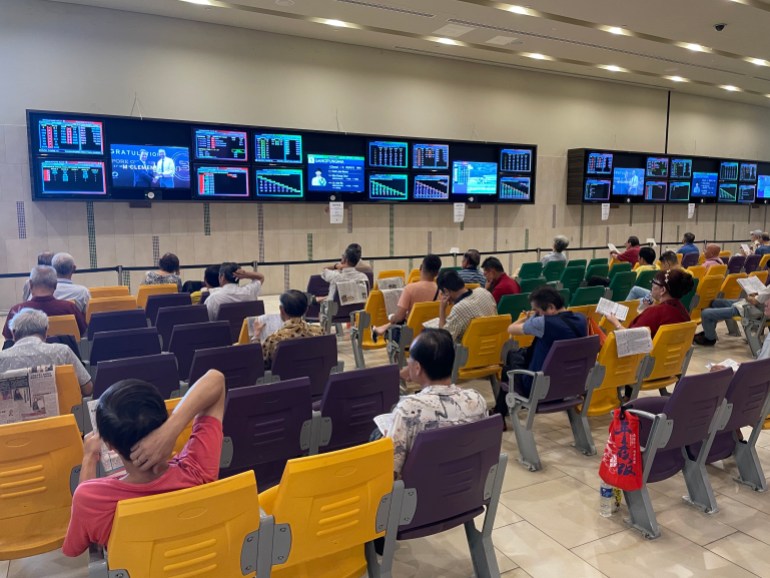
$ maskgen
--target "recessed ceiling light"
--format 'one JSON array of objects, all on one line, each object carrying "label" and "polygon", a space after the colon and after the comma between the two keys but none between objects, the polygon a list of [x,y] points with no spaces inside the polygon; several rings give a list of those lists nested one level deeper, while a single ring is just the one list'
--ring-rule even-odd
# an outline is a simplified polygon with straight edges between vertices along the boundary
[{"label": "recessed ceiling light", "polygon": [[620,27],[614,26],[606,26],[608,27],[603,27],[602,29],[607,32],[616,35],[623,35],[628,34],[626,30]]},{"label": "recessed ceiling light", "polygon": [[332,19],[324,19],[323,23],[330,26],[339,27],[347,27],[348,25],[347,23],[340,20]]},{"label": "recessed ceiling light", "polygon": [[286,7],[292,6],[295,4],[295,0],[275,0],[275,4],[279,6]]},{"label": "recessed ceiling light", "polygon": [[212,5],[210,1],[208,0],[180,0],[184,2],[193,4],[210,6]]},{"label": "recessed ceiling light", "polygon": [[543,54],[537,53],[525,53],[524,56],[532,59],[539,60],[552,60],[552,58]]},{"label": "recessed ceiling light", "polygon": [[687,79],[680,76],[667,76],[663,78],[665,78],[671,81],[676,82],[688,82],[688,80]]},{"label": "recessed ceiling light", "polygon": [[764,59],[755,58],[751,57],[747,57],[745,60],[750,63],[754,64],[758,66],[770,66],[770,62]]},{"label": "recessed ceiling light", "polygon": [[614,65],[598,65],[600,66],[598,67],[611,72],[627,72],[627,69]]},{"label": "recessed ceiling light", "polygon": [[436,42],[447,45],[457,45],[456,41],[452,39],[443,37],[441,37],[436,39]]},{"label": "recessed ceiling light", "polygon": [[693,43],[680,43],[680,46],[689,50],[696,52],[707,52],[709,49],[699,44]]},{"label": "recessed ceiling light", "polygon": [[720,85],[720,88],[727,91],[733,92],[737,92],[741,91],[741,89],[735,86],[731,85]]},{"label": "recessed ceiling light", "polygon": [[506,8],[507,11],[518,14],[523,15],[531,15],[531,11],[527,8],[521,6],[515,5],[513,5]]}]

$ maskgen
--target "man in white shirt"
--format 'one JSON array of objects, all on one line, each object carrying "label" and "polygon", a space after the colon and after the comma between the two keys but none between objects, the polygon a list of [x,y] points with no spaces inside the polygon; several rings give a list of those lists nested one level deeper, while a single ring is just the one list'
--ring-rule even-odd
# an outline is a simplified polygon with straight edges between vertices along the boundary
[{"label": "man in white shirt", "polygon": [[72,277],[76,270],[76,266],[73,256],[67,253],[62,252],[55,255],[52,260],[52,265],[56,272],[58,279],[54,297],[61,300],[73,300],[79,309],[84,313],[90,298],[90,291],[84,286],[72,283]]},{"label": "man in white shirt", "polygon": [[329,293],[327,299],[332,301],[337,291],[337,284],[341,281],[364,281],[368,287],[369,279],[366,274],[357,270],[356,266],[359,262],[361,257],[360,246],[349,245],[346,249],[341,258],[340,262],[332,266],[325,268],[322,272],[322,278],[330,284]]},{"label": "man in white shirt", "polygon": [[[257,300],[264,280],[264,274],[246,271],[240,268],[237,263],[227,262],[220,267],[219,276],[219,287],[211,289],[209,296],[205,302],[208,313],[209,319],[213,321],[217,319],[220,308],[222,304]],[[237,283],[242,279],[252,280],[249,284],[241,286]]]},{"label": "man in white shirt", "polygon": [[[743,300],[714,299],[709,307],[701,311],[703,331],[695,335],[693,342],[703,346],[714,346],[717,341],[716,328],[719,321],[725,321],[741,314],[738,307],[744,305]],[[747,305],[746,314],[750,319],[761,319],[763,310],[770,299],[770,286],[761,291],[746,296],[745,303]]]},{"label": "man in white shirt", "polygon": [[159,159],[156,164],[155,169],[156,176],[155,179],[161,188],[174,188],[174,184],[175,164],[173,159],[166,157],[166,153],[164,149],[158,149],[158,155]]}]

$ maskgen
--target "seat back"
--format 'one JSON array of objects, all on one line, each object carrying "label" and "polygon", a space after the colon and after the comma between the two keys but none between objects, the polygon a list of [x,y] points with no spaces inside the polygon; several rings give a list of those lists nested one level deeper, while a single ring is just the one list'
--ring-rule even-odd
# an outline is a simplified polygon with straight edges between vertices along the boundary
[{"label": "seat back", "polygon": [[579,288],[584,276],[585,270],[580,267],[573,267],[570,262],[561,274],[560,281],[564,289],[569,289],[572,294]]},{"label": "seat back", "polygon": [[700,282],[699,278],[693,277],[693,286],[691,290],[679,300],[685,308],[690,312],[693,298],[696,294]]},{"label": "seat back", "polygon": [[178,293],[178,288],[176,284],[157,284],[153,285],[140,285],[136,298],[138,307],[146,310],[146,307],[149,296],[163,294]]},{"label": "seat back", "polygon": [[[184,447],[187,443],[192,433],[193,420],[191,420],[179,434],[175,442],[174,448],[172,453],[172,457],[182,451]],[[179,397],[168,399],[165,400],[165,406],[169,417],[174,411],[183,398]]]},{"label": "seat back", "polygon": [[93,383],[93,399],[98,399],[104,391],[116,382],[126,379],[141,379],[154,385],[164,399],[170,398],[173,392],[179,389],[179,381],[176,357],[170,353],[158,353],[158,354],[103,361],[98,366]]},{"label": "seat back", "polygon": [[653,280],[659,271],[657,270],[647,270],[642,272],[638,274],[634,284],[636,286],[642,287],[646,289],[651,290]]},{"label": "seat back", "polygon": [[74,314],[64,315],[48,316],[48,329],[47,336],[70,335],[74,337],[76,341],[79,341],[81,337],[79,328]]},{"label": "seat back", "polygon": [[450,529],[476,517],[491,500],[489,477],[494,478],[501,452],[501,418],[496,415],[475,422],[420,432],[416,437],[402,468],[402,478],[406,489],[417,489],[417,508],[411,522],[399,528],[398,539],[422,537]]},{"label": "seat back", "polygon": [[374,286],[373,288],[377,289],[378,285],[377,281],[381,279],[398,278],[402,279],[402,286],[406,286],[406,271],[399,269],[395,269],[391,270],[384,270],[377,273],[375,280]]},{"label": "seat back", "polygon": [[[379,326],[388,323],[388,316],[382,291],[378,289],[374,289],[370,292],[365,304],[364,309],[370,316],[370,326]],[[384,339],[379,339],[377,343],[372,341],[371,331],[364,330],[361,336],[361,344],[364,349],[375,349],[387,347]]]},{"label": "seat back", "polygon": [[682,256],[681,265],[684,268],[692,267],[693,266],[697,266],[699,261],[700,253],[691,252],[685,254]]},{"label": "seat back", "polygon": [[[306,292],[316,297],[326,297],[329,293],[329,283],[325,281],[321,275],[311,275],[308,281]],[[309,321],[317,322],[319,320],[320,310],[320,303],[309,301],[310,304],[306,313],[305,318]]]},{"label": "seat back", "polygon": [[103,361],[157,354],[161,352],[159,337],[156,329],[149,327],[94,333],[93,343],[90,355],[90,364],[93,369]]},{"label": "seat back", "polygon": [[[182,576],[208,576],[227,577],[254,576],[256,571],[257,546],[253,534],[259,529],[260,513],[256,482],[253,472],[182,490],[118,502],[108,546],[110,569],[121,569],[132,578],[174,578]],[[245,545],[250,554],[242,556]]]},{"label": "seat back", "polygon": [[94,298],[90,299],[87,305],[85,314],[87,323],[90,323],[91,316],[96,313],[118,311],[132,310],[137,309],[137,305],[136,298],[130,295],[126,296]]},{"label": "seat back", "polygon": [[193,358],[196,350],[231,345],[231,335],[229,322],[224,321],[206,322],[185,324],[175,326],[172,331],[168,350],[176,356],[178,368],[179,379],[184,381],[188,379]]},{"label": "seat back", "polygon": [[92,341],[95,333],[100,332],[128,329],[135,329],[147,327],[146,319],[143,311],[139,309],[134,308],[129,310],[94,313],[91,318],[88,325],[87,336],[88,340]]},{"label": "seat back", "polygon": [[615,269],[610,273],[611,279],[609,289],[612,293],[612,301],[624,301],[635,284],[637,279],[636,273],[632,271],[620,272],[613,274]]},{"label": "seat back", "polygon": [[549,351],[543,364],[542,372],[550,378],[550,389],[541,403],[580,397],[585,392],[588,375],[595,364],[600,348],[599,337],[595,335],[585,337],[555,341]]},{"label": "seat back", "polygon": [[518,280],[519,285],[522,292],[530,292],[542,286],[547,284],[546,278],[541,276],[537,277],[523,278]]},{"label": "seat back", "polygon": [[610,267],[609,273],[609,277],[612,281],[612,279],[616,274],[632,271],[633,267],[631,263],[627,262],[619,261],[614,261]]},{"label": "seat back", "polygon": [[605,293],[605,287],[599,286],[593,287],[579,287],[572,296],[569,307],[589,305],[596,305]]},{"label": "seat back", "polygon": [[731,257],[732,253],[731,251],[727,250],[724,250],[720,251],[719,256],[722,260],[727,260]]},{"label": "seat back", "polygon": [[637,381],[639,368],[646,354],[637,354],[618,358],[615,332],[610,332],[600,350],[597,357],[597,364],[604,366],[604,376],[602,382],[594,391],[587,414],[588,416],[605,415],[615,408],[620,406],[617,388],[634,385]]},{"label": "seat back", "polygon": [[170,344],[171,335],[175,326],[193,323],[199,323],[208,322],[208,313],[206,307],[198,305],[185,305],[181,306],[164,307],[158,310],[155,322],[155,325],[161,338],[163,351],[167,351]]},{"label": "seat back", "polygon": [[762,255],[752,254],[747,256],[746,257],[744,262],[743,271],[749,274],[755,271],[759,268],[759,265]]},{"label": "seat back", "polygon": [[238,342],[241,327],[244,319],[265,314],[264,302],[259,300],[246,301],[221,304],[216,321],[227,321],[230,325],[231,338],[230,344]]},{"label": "seat back", "polygon": [[[300,378],[263,385],[256,385],[228,390],[223,429],[225,440],[222,454],[230,454],[229,462],[224,458],[220,470],[220,478],[249,470],[254,471],[263,490],[273,486],[280,480],[287,460],[306,455],[309,447],[309,429],[306,424],[312,418],[309,378]],[[308,430],[303,440],[303,427]]]},{"label": "seat back", "polygon": [[559,280],[562,274],[566,268],[566,261],[549,261],[544,265],[542,272],[542,276],[546,278],[547,282]]},{"label": "seat back", "polygon": [[497,306],[498,315],[510,315],[512,320],[517,320],[522,311],[529,310],[530,306],[530,302],[529,299],[530,293],[521,293],[517,294],[511,294],[503,295]]},{"label": "seat back", "polygon": [[378,415],[390,412],[399,399],[399,370],[397,364],[388,365],[350,371],[330,375],[321,402],[320,410],[323,417],[330,418],[332,423],[332,430],[330,442],[320,450],[324,453],[365,443],[371,438],[373,418]]},{"label": "seat back", "polygon": [[542,273],[543,267],[542,263],[539,260],[534,262],[528,262],[522,263],[516,276],[518,280],[536,278],[540,277]]},{"label": "seat back", "polygon": [[501,354],[504,343],[510,338],[507,329],[511,322],[509,315],[498,315],[473,318],[463,335],[462,344],[468,351],[468,358],[465,364],[460,370],[460,378],[463,372],[478,368],[485,368],[491,366],[502,366]]},{"label": "seat back", "polygon": [[742,255],[735,255],[730,257],[727,263],[727,273],[730,274],[737,273],[741,272],[744,266],[746,259],[746,257]]},{"label": "seat back", "polygon": [[653,344],[650,356],[654,362],[652,370],[646,379],[645,383],[666,378],[682,375],[682,367],[693,340],[697,324],[693,321],[680,323],[663,325],[659,327],[653,340]]},{"label": "seat back", "polygon": [[691,312],[691,319],[694,321],[700,321],[701,317],[701,311],[709,307],[718,294],[722,284],[722,276],[706,276],[699,282],[696,294],[699,298],[698,302]]},{"label": "seat back", "polygon": [[272,511],[276,524],[288,524],[291,529],[291,552],[281,569],[290,572],[293,566],[353,549],[352,556],[360,558],[361,567],[365,565],[363,544],[383,535],[377,528],[381,499],[391,492],[393,483],[393,446],[390,437],[366,444],[332,453],[289,460],[277,490]]},{"label": "seat back", "polygon": [[407,284],[408,284],[419,281],[421,276],[421,273],[419,269],[412,269],[409,274],[407,278]]},{"label": "seat back", "polygon": [[567,262],[566,268],[582,268],[583,271],[585,271],[587,264],[587,259],[570,259]]},{"label": "seat back", "polygon": [[731,381],[726,395],[728,403],[732,404],[732,411],[729,419],[722,431],[731,432],[743,427],[754,426],[759,422],[764,403],[770,393],[770,358],[765,359],[743,362],[735,373]]},{"label": "seat back", "polygon": [[768,266],[768,262],[770,262],[770,253],[768,253],[761,255],[761,257],[760,262],[758,268],[760,269],[764,269]]},{"label": "seat back", "polygon": [[707,270],[704,265],[695,265],[687,268],[687,270],[692,276],[695,279],[703,280],[706,275]]},{"label": "seat back", "polygon": [[718,276],[723,278],[727,272],[727,265],[712,265],[707,268],[706,276]]},{"label": "seat back", "polygon": [[439,304],[438,300],[433,302],[424,302],[414,304],[407,319],[406,325],[412,329],[415,338],[421,333],[424,328],[422,324],[429,320],[434,319],[439,317]]},{"label": "seat back", "polygon": [[757,270],[750,273],[749,278],[753,276],[758,278],[763,284],[767,285],[768,277],[770,273],[767,269],[763,270]]},{"label": "seat back", "polygon": [[198,349],[194,354],[189,375],[189,383],[192,384],[205,374],[209,369],[216,369],[224,374],[227,390],[256,384],[258,380],[264,376],[264,364],[261,343],[250,343],[243,345],[233,345],[203,349]]},{"label": "seat back", "polygon": [[0,519],[3,529],[0,539],[0,560],[13,560],[54,550],[62,546],[70,518],[73,489],[77,474],[75,470],[83,458],[83,446],[74,415],[68,414],[53,417],[9,424],[0,426],[0,500]]},{"label": "seat back", "polygon": [[272,365],[272,373],[284,380],[302,377],[309,377],[311,384],[311,394],[314,400],[322,396],[331,371],[338,364],[336,336],[332,335],[317,336],[286,340],[281,342],[277,346]]},{"label": "seat back", "polygon": [[190,294],[186,293],[166,293],[164,294],[157,294],[148,296],[145,311],[146,317],[149,321],[151,325],[155,325],[158,311],[161,307],[192,305]]},{"label": "seat back", "polygon": [[721,286],[719,291],[724,299],[738,299],[743,289],[738,283],[738,279],[743,279],[747,277],[747,273],[729,273],[725,278]]},{"label": "seat back", "polygon": [[597,277],[606,278],[609,276],[609,265],[605,262],[603,263],[589,264],[586,269],[585,276],[585,280],[589,280],[593,277]]},{"label": "seat back", "polygon": [[82,404],[82,397],[80,385],[72,365],[62,365],[60,366],[55,366],[55,377],[59,412],[62,416],[67,413],[71,413],[73,408]]},{"label": "seat back", "polygon": [[130,294],[128,286],[120,285],[118,286],[110,286],[90,287],[89,291],[91,299],[109,297],[127,296]]}]

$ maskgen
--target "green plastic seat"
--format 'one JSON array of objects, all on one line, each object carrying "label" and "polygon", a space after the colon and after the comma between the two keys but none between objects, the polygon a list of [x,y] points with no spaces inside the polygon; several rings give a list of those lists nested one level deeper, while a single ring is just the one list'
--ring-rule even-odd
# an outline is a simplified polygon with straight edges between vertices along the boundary
[{"label": "green plastic seat", "polygon": [[572,297],[570,302],[570,306],[577,306],[598,304],[599,300],[605,295],[605,287],[599,286],[594,287],[582,287],[578,288]]},{"label": "green plastic seat", "polygon": [[559,290],[559,294],[560,294],[565,304],[565,306],[570,303],[571,296],[571,292],[568,288],[563,288]]},{"label": "green plastic seat", "polygon": [[566,261],[549,261],[543,268],[542,272],[542,276],[546,278],[547,281],[556,281],[560,279],[562,273],[566,267]]},{"label": "green plastic seat", "polygon": [[580,267],[581,267],[584,271],[587,265],[587,260],[585,259],[572,259],[567,262],[567,268]]},{"label": "green plastic seat", "polygon": [[610,280],[616,275],[620,273],[632,271],[632,267],[631,263],[625,262],[621,262],[613,265],[609,272],[609,276]]},{"label": "green plastic seat", "polygon": [[523,263],[520,268],[516,279],[526,279],[537,278],[541,276],[543,268],[542,264],[538,261],[532,262]]},{"label": "green plastic seat", "polygon": [[690,311],[693,298],[695,296],[699,282],[699,278],[693,277],[694,286],[691,291],[680,299],[681,302],[688,311]]},{"label": "green plastic seat", "polygon": [[461,267],[451,266],[453,267],[442,267],[439,272],[439,274],[444,271],[447,271],[452,270],[457,271],[461,270]]},{"label": "green plastic seat", "polygon": [[617,302],[625,300],[633,286],[636,284],[637,277],[635,272],[631,271],[623,271],[625,272],[620,272],[611,277],[609,288],[611,292],[611,299]]},{"label": "green plastic seat", "polygon": [[608,264],[604,263],[604,264],[599,263],[599,264],[588,265],[585,275],[585,279],[588,280],[594,277],[600,277],[607,278],[609,275],[609,268]]},{"label": "green plastic seat", "polygon": [[563,288],[570,290],[571,293],[574,293],[580,285],[584,277],[584,271],[580,268],[567,266],[562,273],[560,280]]},{"label": "green plastic seat", "polygon": [[547,284],[546,278],[542,277],[535,278],[527,278],[518,280],[522,293],[530,292],[539,287]]},{"label": "green plastic seat", "polygon": [[528,310],[530,308],[529,293],[520,293],[518,294],[513,294],[503,295],[497,307],[498,314],[509,314],[514,322],[519,318],[522,311]]},{"label": "green plastic seat", "polygon": [[635,282],[635,286],[642,287],[646,289],[651,290],[652,282],[655,277],[659,272],[658,270],[651,270],[647,271],[643,271],[639,273]]},{"label": "green plastic seat", "polygon": [[603,257],[605,258],[593,258],[588,262],[587,267],[592,267],[590,266],[602,264],[607,265],[609,264],[609,261],[607,257]]}]

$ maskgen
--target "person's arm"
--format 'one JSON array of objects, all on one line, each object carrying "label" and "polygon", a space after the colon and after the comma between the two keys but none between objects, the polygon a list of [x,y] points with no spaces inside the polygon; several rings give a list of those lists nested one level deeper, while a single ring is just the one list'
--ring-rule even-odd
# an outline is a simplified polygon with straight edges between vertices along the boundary
[{"label": "person's arm", "polygon": [[530,311],[526,318],[518,320],[509,326],[508,331],[510,335],[529,335],[541,338],[543,337],[545,328],[545,320],[543,316],[534,315],[534,312]]},{"label": "person's arm", "polygon": [[611,323],[616,330],[618,330],[623,329],[623,328],[622,324],[614,314],[610,313],[606,315],[605,314],[605,319],[610,323]]},{"label": "person's arm", "polygon": [[82,397],[92,395],[93,387],[90,375],[72,350],[67,346],[67,363],[73,366],[80,388]]},{"label": "person's arm", "polygon": [[398,305],[396,312],[389,316],[389,323],[400,323],[406,319],[407,315],[407,309]]},{"label": "person's arm", "polygon": [[176,440],[190,421],[197,416],[210,416],[222,421],[224,412],[226,391],[224,374],[216,370],[210,370],[191,387],[165,423],[137,443],[131,450],[130,458],[135,466],[144,471],[148,471],[158,466],[165,465],[173,450]]},{"label": "person's arm", "polygon": [[233,274],[236,279],[246,279],[259,281],[260,283],[264,282],[265,278],[263,274],[256,271],[247,271],[243,269],[238,269]]},{"label": "person's arm", "polygon": [[445,328],[447,320],[447,310],[449,299],[447,295],[441,292],[439,294],[439,328]]},{"label": "person's arm", "polygon": [[102,441],[97,432],[90,432],[85,436],[83,444],[83,450],[84,454],[79,477],[79,483],[92,479],[97,478],[97,468],[100,458]]}]

